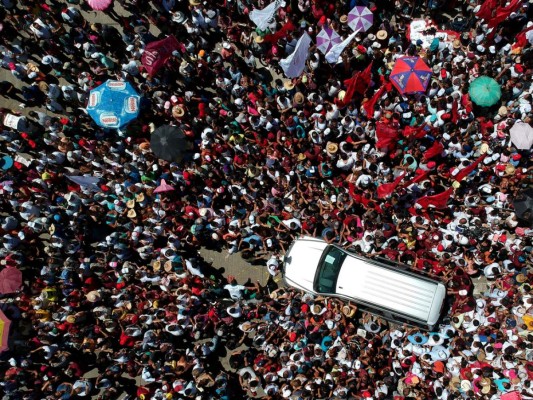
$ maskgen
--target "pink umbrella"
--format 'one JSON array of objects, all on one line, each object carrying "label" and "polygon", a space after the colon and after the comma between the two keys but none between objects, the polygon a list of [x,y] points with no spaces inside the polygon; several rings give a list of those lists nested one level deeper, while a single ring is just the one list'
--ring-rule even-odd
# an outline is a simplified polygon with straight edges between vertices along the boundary
[{"label": "pink umbrella", "polygon": [[173,191],[175,190],[174,187],[166,183],[167,182],[163,179],[161,179],[161,184],[152,192],[155,193],[160,193],[164,192]]},{"label": "pink umbrella", "polygon": [[21,287],[22,283],[22,273],[17,268],[9,266],[0,271],[0,293],[4,294],[16,292]]},{"label": "pink umbrella", "polygon": [[113,1],[114,0],[86,0],[89,5],[93,10],[102,11],[109,7]]}]

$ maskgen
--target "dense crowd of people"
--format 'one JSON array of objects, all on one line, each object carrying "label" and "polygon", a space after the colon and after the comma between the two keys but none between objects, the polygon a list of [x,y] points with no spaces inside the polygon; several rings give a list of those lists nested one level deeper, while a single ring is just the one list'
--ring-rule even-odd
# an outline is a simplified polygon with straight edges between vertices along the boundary
[{"label": "dense crowd of people", "polygon": [[[364,398],[377,399],[498,399],[502,396],[533,396],[532,234],[530,214],[517,215],[512,202],[531,185],[531,150],[516,148],[508,133],[517,120],[532,125],[532,1],[496,2],[495,11],[512,6],[514,10],[493,29],[478,15],[482,1],[437,2],[380,1],[369,5],[375,16],[372,29],[358,33],[337,64],[329,64],[313,45],[303,75],[292,80],[279,75],[278,61],[291,54],[304,31],[313,38],[326,25],[345,37],[351,32],[346,23],[349,9],[366,2],[291,1],[279,8],[269,31],[257,31],[248,16],[251,10],[269,5],[263,1],[124,1],[103,11],[117,23],[92,23],[85,4],[2,0],[0,38],[1,64],[14,78],[0,82],[0,95],[21,103],[19,110],[2,109],[0,178],[2,221],[1,268],[20,268],[25,276],[20,292],[3,294],[1,308],[12,322],[10,348],[0,355],[0,391],[5,399],[116,399],[123,393],[138,399],[235,399],[252,397],[298,399]],[[449,310],[435,333],[393,324],[359,311],[356,305],[269,284],[225,278],[198,254],[201,247],[239,254],[248,261],[265,265],[272,277],[279,277],[284,252],[297,235],[315,236],[369,257],[386,257],[447,283]],[[109,79],[129,81],[142,96],[140,117],[120,130],[99,128],[85,112],[90,90]],[[434,71],[427,92],[403,96],[391,86],[388,77],[396,59],[403,55],[419,55]],[[156,158],[150,148],[150,133],[163,124],[172,124],[184,131],[194,150],[178,163]],[[145,45],[173,34],[181,45],[155,75],[149,75],[140,61]],[[492,76],[501,86],[502,97],[494,108],[482,108],[470,101],[469,83],[478,76]],[[409,23],[421,14],[432,29],[462,29],[452,40],[434,40],[429,47],[409,38]],[[367,68],[369,84],[345,104],[346,80]],[[402,133],[383,147],[378,138],[380,129]],[[487,290],[474,296],[474,283],[482,276],[488,280]],[[78,185],[80,176],[97,177],[98,184]],[[175,190],[154,194],[163,180]],[[460,25],[449,25],[444,13],[450,13]],[[17,119],[17,126],[6,126],[9,117]]]}]

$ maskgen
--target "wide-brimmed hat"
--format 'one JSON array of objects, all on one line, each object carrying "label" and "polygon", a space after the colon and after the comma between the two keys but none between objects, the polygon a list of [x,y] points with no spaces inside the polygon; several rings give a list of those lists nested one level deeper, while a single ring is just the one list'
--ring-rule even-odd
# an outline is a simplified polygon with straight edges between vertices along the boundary
[{"label": "wide-brimmed hat", "polygon": [[165,262],[164,266],[164,270],[167,272],[171,272],[173,269],[173,265],[171,260],[169,260]]},{"label": "wide-brimmed hat", "polygon": [[384,40],[386,39],[388,35],[386,31],[384,30],[379,30],[376,35],[377,39],[380,40]]},{"label": "wide-brimmed hat", "polygon": [[301,105],[302,104],[305,102],[305,97],[302,92],[297,92],[294,96],[293,101],[294,99],[294,103]]},{"label": "wide-brimmed hat", "polygon": [[346,94],[346,91],[345,90],[341,90],[340,92],[339,90],[338,96],[337,94],[338,99],[342,101],[342,99],[343,101]]},{"label": "wide-brimmed hat", "polygon": [[453,42],[453,47],[454,49],[458,49],[461,48],[461,44],[460,40],[456,39]]},{"label": "wide-brimmed hat", "polygon": [[127,217],[130,218],[135,218],[137,215],[135,210],[134,209],[130,209],[127,213]]},{"label": "wide-brimmed hat", "polygon": [[255,42],[259,44],[264,42],[264,38],[263,37],[258,35],[258,37],[257,35],[254,39]]},{"label": "wide-brimmed hat", "polygon": [[311,313],[315,315],[320,314],[321,310],[322,312],[322,307],[320,305],[316,304],[311,307]]},{"label": "wide-brimmed hat", "polygon": [[227,50],[231,49],[231,44],[229,42],[225,41],[222,43],[222,47]]},{"label": "wide-brimmed hat", "polygon": [[187,19],[184,13],[180,11],[179,11],[175,13],[172,19],[175,22],[179,24],[183,23],[187,21]]},{"label": "wide-brimmed hat", "polygon": [[302,161],[306,159],[306,155],[303,153],[299,153],[298,156],[298,161]]},{"label": "wide-brimmed hat", "polygon": [[347,23],[348,19],[348,16],[346,15],[342,15],[339,20],[340,22],[340,23],[344,24]]},{"label": "wide-brimmed hat", "polygon": [[93,302],[93,303],[99,300],[100,300],[101,296],[99,292],[95,290],[88,292],[86,296],[86,297],[89,302]]},{"label": "wide-brimmed hat", "polygon": [[342,312],[345,316],[349,318],[353,317],[355,313],[355,309],[350,307],[346,305],[342,307]]},{"label": "wide-brimmed hat", "polygon": [[333,154],[335,154],[338,150],[338,144],[331,142],[329,142],[326,147],[328,153]]},{"label": "wide-brimmed hat", "polygon": [[285,81],[283,87],[287,90],[292,90],[294,87],[295,86],[293,82],[291,81]]},{"label": "wide-brimmed hat", "polygon": [[153,270],[157,272],[158,271],[160,270],[161,266],[161,262],[158,260],[156,260],[152,265]]},{"label": "wide-brimmed hat", "polygon": [[173,117],[178,118],[184,117],[185,111],[182,106],[177,105],[172,108],[172,113]]},{"label": "wide-brimmed hat", "polygon": [[140,203],[144,202],[145,198],[145,197],[144,193],[141,192],[136,195],[135,200],[139,203]]},{"label": "wide-brimmed hat", "polygon": [[189,0],[189,4],[193,6],[196,6],[201,4],[202,3],[198,0]]},{"label": "wide-brimmed hat", "polygon": [[127,208],[132,209],[135,207],[135,200],[131,199],[130,201],[129,199],[126,203]]},{"label": "wide-brimmed hat", "polygon": [[507,115],[508,114],[508,110],[507,107],[503,106],[501,106],[498,110],[498,115],[502,116],[503,117]]}]

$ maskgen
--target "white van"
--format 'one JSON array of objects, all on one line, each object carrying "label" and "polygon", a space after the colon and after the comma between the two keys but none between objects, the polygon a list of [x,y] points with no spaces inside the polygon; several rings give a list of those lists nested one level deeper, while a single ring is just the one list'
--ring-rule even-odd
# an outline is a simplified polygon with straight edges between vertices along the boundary
[{"label": "white van", "polygon": [[412,272],[402,265],[387,261],[363,258],[335,245],[328,245],[324,240],[304,236],[294,241],[285,256],[283,270],[285,282],[293,287],[316,294],[332,296],[355,302],[361,309],[394,322],[410,324],[431,331],[440,319],[446,295],[446,286],[440,282]]}]

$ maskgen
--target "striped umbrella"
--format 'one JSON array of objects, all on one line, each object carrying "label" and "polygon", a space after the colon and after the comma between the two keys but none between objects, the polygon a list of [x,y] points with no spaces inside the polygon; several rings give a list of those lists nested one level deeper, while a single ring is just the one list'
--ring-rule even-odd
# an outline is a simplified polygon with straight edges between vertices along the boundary
[{"label": "striped umbrella", "polygon": [[425,92],[432,75],[432,69],[428,67],[426,63],[419,57],[402,57],[397,60],[390,74],[390,81],[398,90],[401,94],[418,93]]},{"label": "striped umbrella", "polygon": [[373,14],[367,7],[363,6],[355,6],[348,14],[348,25],[352,30],[357,31],[364,32],[371,28],[373,24]]},{"label": "striped umbrella", "polygon": [[316,38],[317,47],[324,55],[330,50],[333,45],[341,43],[342,39],[335,30],[334,30],[325,26],[318,34]]}]

